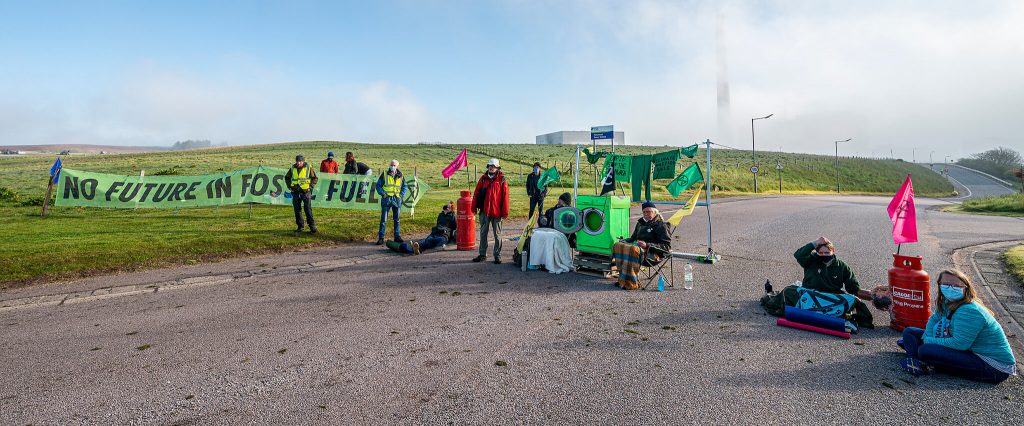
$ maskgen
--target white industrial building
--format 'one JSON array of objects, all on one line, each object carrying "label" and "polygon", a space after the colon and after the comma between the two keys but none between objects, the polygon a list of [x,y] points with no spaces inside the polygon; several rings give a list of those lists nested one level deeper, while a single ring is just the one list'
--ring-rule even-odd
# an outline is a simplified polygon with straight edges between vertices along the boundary
[{"label": "white industrial building", "polygon": [[[589,131],[560,131],[536,136],[536,144],[562,144],[573,145],[577,144],[586,145],[592,145],[591,134]],[[625,145],[625,141],[624,132],[616,131],[614,134],[614,145]],[[598,145],[610,145],[613,141],[606,139],[596,141]]]}]

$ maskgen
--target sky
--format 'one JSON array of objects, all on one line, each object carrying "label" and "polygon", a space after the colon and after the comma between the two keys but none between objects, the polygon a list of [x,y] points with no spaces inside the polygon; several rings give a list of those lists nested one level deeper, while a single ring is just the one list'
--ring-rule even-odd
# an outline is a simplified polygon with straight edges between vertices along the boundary
[{"label": "sky", "polygon": [[[71,143],[162,146],[190,138],[234,145],[309,140],[337,140],[373,143],[533,143],[535,135],[561,130],[587,130],[592,126],[613,124],[629,144],[684,146],[707,139],[742,150],[752,148],[750,118],[774,114],[755,123],[757,150],[831,154],[841,139],[840,154],[939,162],[1002,146],[1024,150],[1024,1],[940,1],[586,1],[582,0],[398,1],[32,1],[0,0],[0,145]],[[717,79],[726,78],[731,91],[727,127],[718,127]]]}]

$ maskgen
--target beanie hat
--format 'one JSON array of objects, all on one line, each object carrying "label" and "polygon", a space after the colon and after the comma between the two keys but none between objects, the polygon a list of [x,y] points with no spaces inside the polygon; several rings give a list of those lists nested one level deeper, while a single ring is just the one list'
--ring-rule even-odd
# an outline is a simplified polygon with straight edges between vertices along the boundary
[{"label": "beanie hat", "polygon": [[558,197],[558,200],[563,202],[567,205],[570,205],[572,200],[572,196],[569,192],[565,192]]},{"label": "beanie hat", "polygon": [[642,204],[642,208],[655,208],[656,210],[656,206],[654,203],[650,201],[647,201]]}]

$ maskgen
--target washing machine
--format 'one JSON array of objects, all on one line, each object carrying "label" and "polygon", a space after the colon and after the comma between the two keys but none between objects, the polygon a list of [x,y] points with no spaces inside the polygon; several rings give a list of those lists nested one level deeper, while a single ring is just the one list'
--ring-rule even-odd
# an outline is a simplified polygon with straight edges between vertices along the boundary
[{"label": "washing machine", "polygon": [[612,256],[612,246],[621,238],[628,238],[631,234],[629,216],[630,198],[621,196],[599,196],[581,195],[577,197],[576,208],[580,210],[582,218],[582,228],[576,232],[576,238],[577,250],[582,253],[598,254],[608,256]]}]

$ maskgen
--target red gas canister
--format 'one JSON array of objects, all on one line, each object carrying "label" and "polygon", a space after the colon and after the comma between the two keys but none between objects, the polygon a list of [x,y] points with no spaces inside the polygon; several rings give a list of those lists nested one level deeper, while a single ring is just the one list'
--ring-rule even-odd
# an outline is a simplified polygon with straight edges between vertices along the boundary
[{"label": "red gas canister", "polygon": [[929,275],[923,268],[921,264],[922,258],[918,256],[905,256],[893,254],[894,259],[893,266],[888,272],[888,277],[892,298],[892,309],[891,328],[901,332],[907,326],[925,328],[932,311],[930,300],[930,280]]},{"label": "red gas canister", "polygon": [[474,210],[472,205],[473,199],[470,191],[461,191],[460,197],[457,201],[457,246],[458,250],[468,251],[476,249],[476,231]]}]

